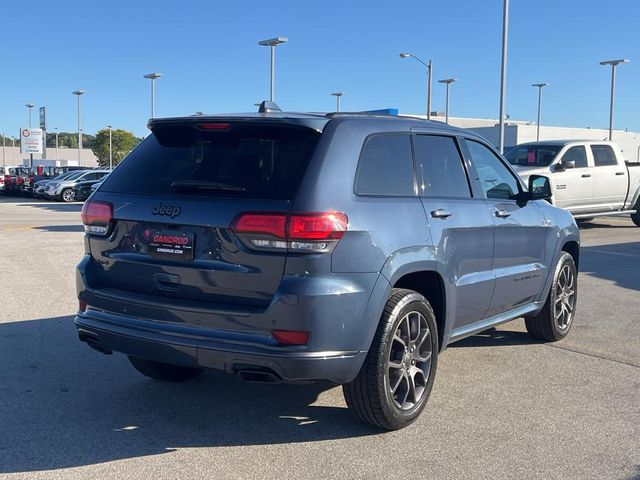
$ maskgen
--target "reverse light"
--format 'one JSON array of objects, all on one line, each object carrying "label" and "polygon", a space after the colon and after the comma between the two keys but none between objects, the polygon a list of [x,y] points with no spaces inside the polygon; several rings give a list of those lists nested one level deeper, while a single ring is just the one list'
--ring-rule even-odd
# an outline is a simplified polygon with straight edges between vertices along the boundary
[{"label": "reverse light", "polygon": [[110,228],[113,218],[113,205],[107,202],[93,201],[86,201],[83,206],[81,216],[85,231],[87,233],[98,235],[106,235]]},{"label": "reverse light", "polygon": [[309,338],[309,332],[305,331],[281,330],[273,330],[271,333],[274,338],[279,344],[284,345],[307,345]]}]

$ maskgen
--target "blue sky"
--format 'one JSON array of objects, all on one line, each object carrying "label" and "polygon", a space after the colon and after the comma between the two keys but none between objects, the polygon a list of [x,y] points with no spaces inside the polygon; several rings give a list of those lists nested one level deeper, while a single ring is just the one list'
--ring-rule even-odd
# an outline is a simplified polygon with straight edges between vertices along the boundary
[{"label": "blue sky", "polygon": [[[434,80],[450,77],[461,79],[452,87],[451,116],[496,118],[498,114],[502,0],[340,1],[296,1],[138,0],[120,1],[30,0],[26,2],[4,2],[0,40],[5,59],[0,77],[0,130],[13,135],[27,122],[25,102],[47,107],[49,130],[74,131],[76,126],[74,89],[88,90],[82,99],[83,129],[90,134],[108,124],[144,135],[150,108],[149,83],[141,75],[155,70],[166,75],[157,82],[157,116],[169,116],[205,112],[253,111],[253,103],[268,97],[269,49],[257,46],[257,40],[279,35],[289,37],[289,43],[277,49],[276,100],[284,110],[331,111],[336,103],[330,92],[344,90],[343,111],[394,107],[405,113],[423,113],[425,101],[425,68],[411,59],[400,59],[398,54],[404,50],[434,61]],[[640,131],[640,41],[638,36],[639,0],[511,0],[507,97],[507,113],[514,119],[535,120],[537,96],[531,83],[548,82],[543,101],[543,125],[608,127],[610,69],[597,65],[600,60],[629,57],[633,63],[618,68],[615,128]],[[444,110],[444,87],[434,82],[433,109]],[[23,3],[28,3],[28,21],[24,16]]]}]

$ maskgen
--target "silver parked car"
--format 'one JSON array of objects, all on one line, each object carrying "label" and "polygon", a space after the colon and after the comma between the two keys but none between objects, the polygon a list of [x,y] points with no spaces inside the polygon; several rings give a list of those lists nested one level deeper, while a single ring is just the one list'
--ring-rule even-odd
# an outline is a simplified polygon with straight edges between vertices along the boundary
[{"label": "silver parked car", "polygon": [[44,192],[44,195],[46,199],[68,202],[71,202],[75,200],[74,188],[78,182],[93,180],[98,180],[109,174],[110,170],[90,170],[81,172],[78,176],[72,176],[62,180],[52,182],[46,185]]}]

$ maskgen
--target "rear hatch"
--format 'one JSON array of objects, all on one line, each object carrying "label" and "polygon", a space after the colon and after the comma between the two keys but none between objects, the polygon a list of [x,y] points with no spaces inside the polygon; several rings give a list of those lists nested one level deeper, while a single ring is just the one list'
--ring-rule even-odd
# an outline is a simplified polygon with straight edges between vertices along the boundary
[{"label": "rear hatch", "polygon": [[287,122],[262,119],[210,119],[205,120],[157,121],[151,124],[152,132],[104,181],[85,209],[85,225],[88,215],[100,215],[101,208],[111,208],[108,230],[89,232],[88,241],[96,275],[96,287],[149,296],[156,302],[162,301],[195,303],[201,306],[224,305],[259,309],[268,306],[281,281],[286,259],[286,250],[269,249],[260,251],[247,247],[233,231],[233,223],[244,213],[288,214],[295,194],[320,136],[320,129]]}]

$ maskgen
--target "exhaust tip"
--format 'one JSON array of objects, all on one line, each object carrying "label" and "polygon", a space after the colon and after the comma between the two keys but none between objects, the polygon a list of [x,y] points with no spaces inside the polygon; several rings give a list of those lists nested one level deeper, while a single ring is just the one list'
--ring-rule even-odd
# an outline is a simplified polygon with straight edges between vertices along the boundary
[{"label": "exhaust tip", "polygon": [[255,383],[282,383],[282,378],[270,369],[261,367],[236,367],[235,370],[239,379],[243,381]]},{"label": "exhaust tip", "polygon": [[99,352],[107,355],[111,355],[112,351],[104,348],[98,339],[96,335],[85,331],[79,331],[78,336],[79,334],[79,340],[86,343],[89,347]]}]

